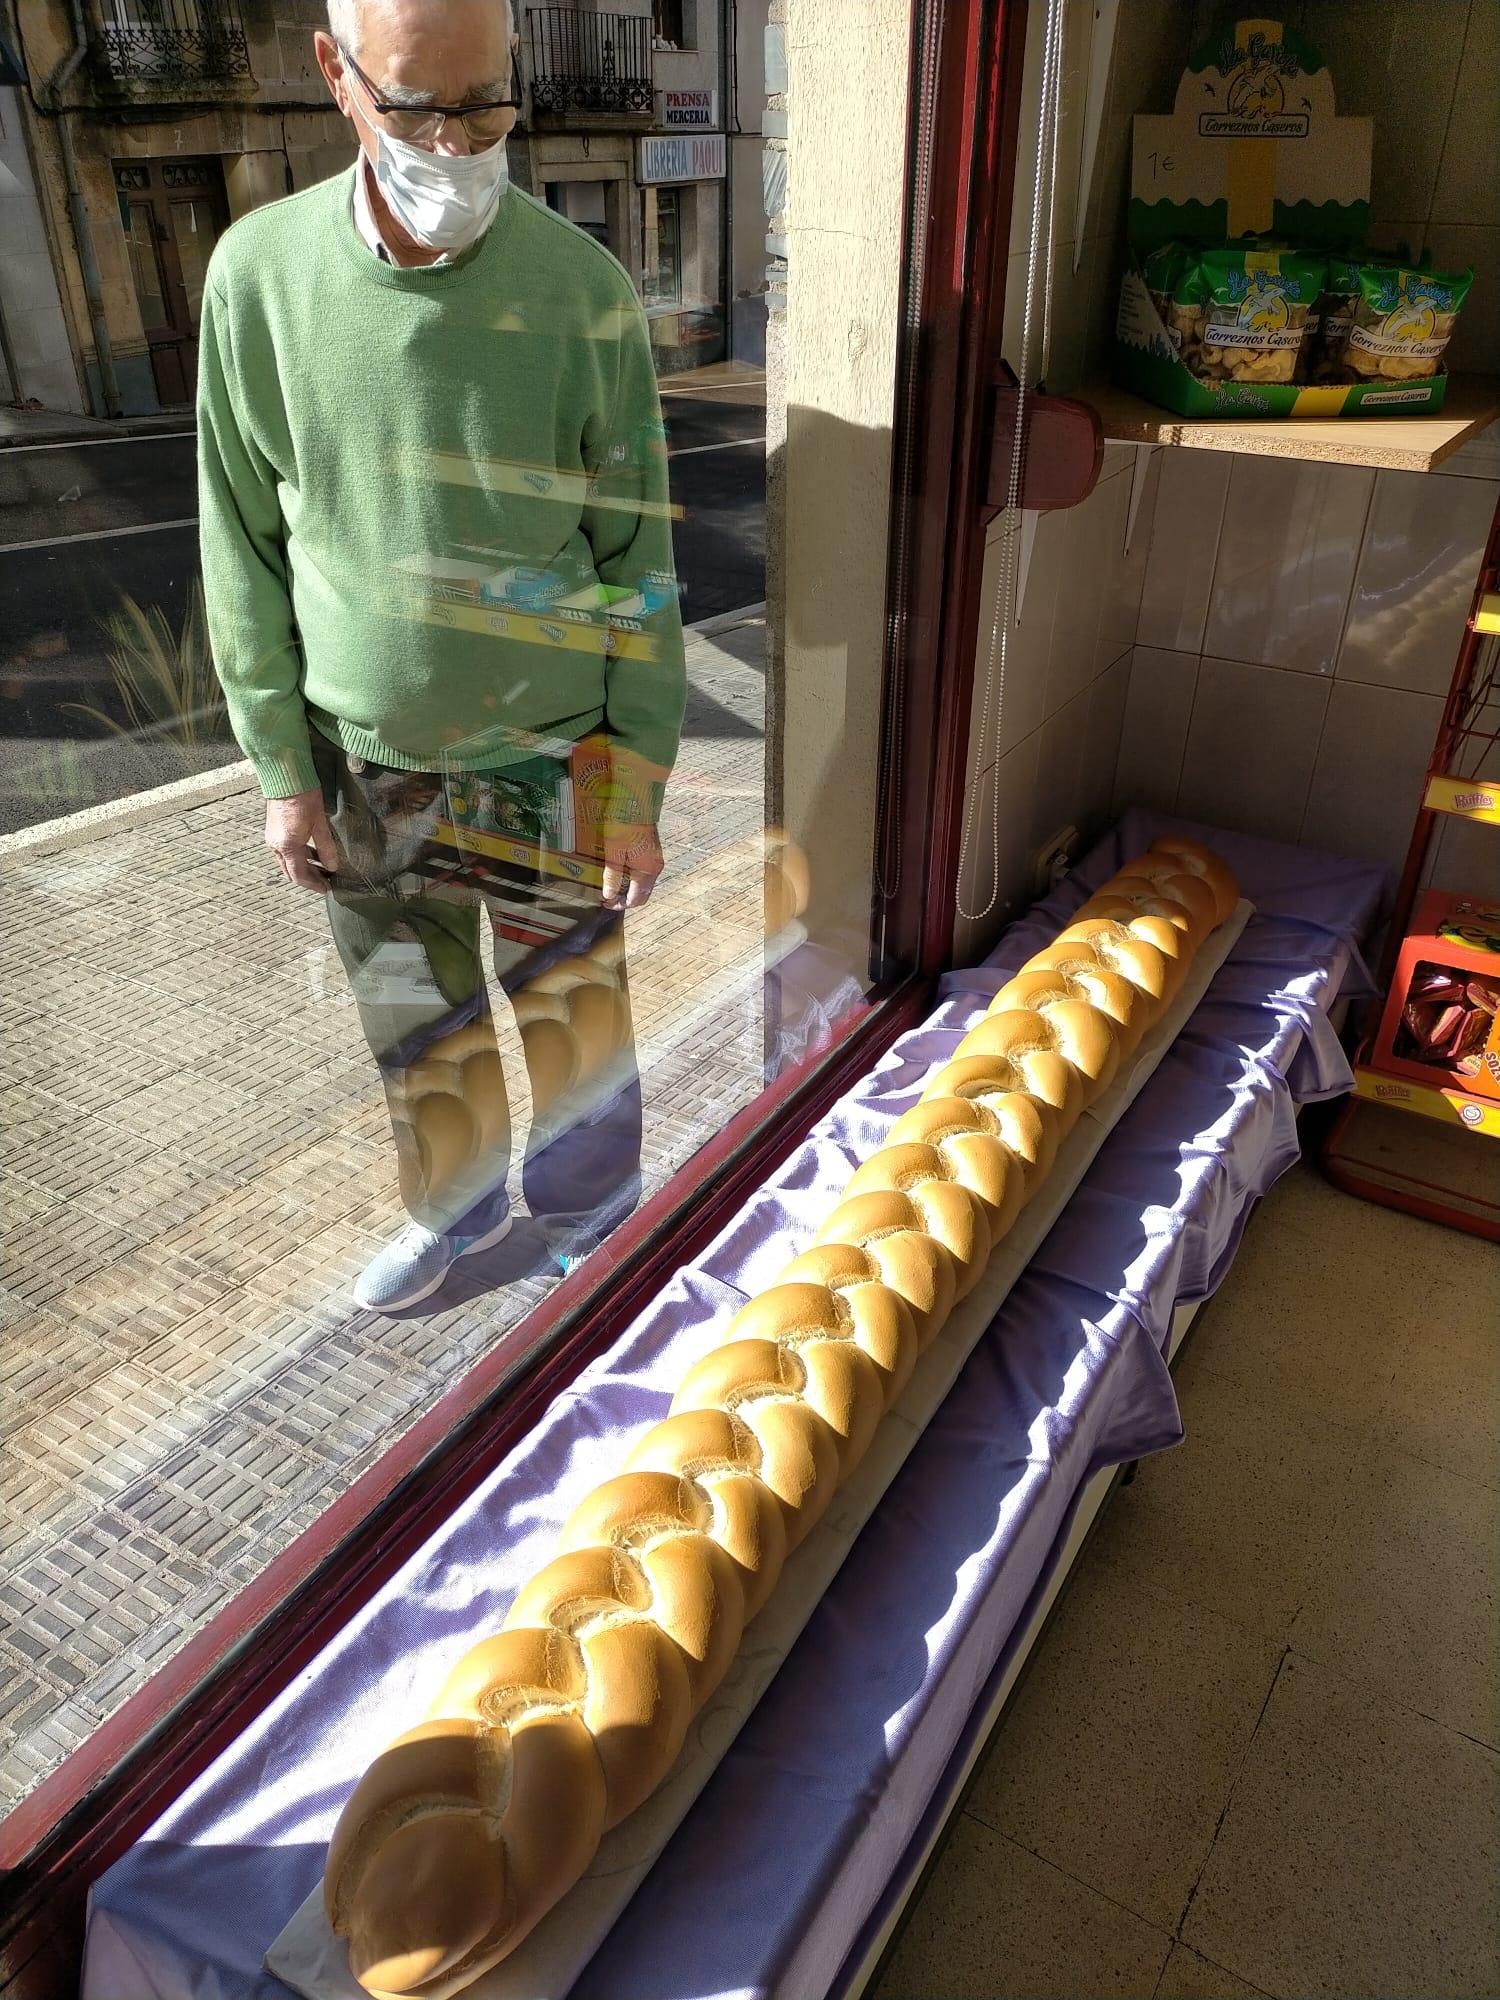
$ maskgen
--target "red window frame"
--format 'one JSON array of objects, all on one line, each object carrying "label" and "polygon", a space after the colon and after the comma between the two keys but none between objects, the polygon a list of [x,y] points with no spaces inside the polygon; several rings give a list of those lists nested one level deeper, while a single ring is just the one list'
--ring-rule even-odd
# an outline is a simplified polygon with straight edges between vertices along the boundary
[{"label": "red window frame", "polygon": [[[481,1359],[368,1472],[0,1825],[0,1994],[7,2000],[48,2000],[77,1991],[88,1886],[276,1695],[514,1445],[553,1397],[655,1297],[679,1266],[696,1254],[899,1034],[925,1016],[951,948],[984,539],[979,507],[1000,336],[1027,0],[921,0],[914,11],[912,77],[927,80],[933,141],[925,187],[908,187],[904,270],[921,269],[920,308],[903,325],[899,348],[886,679],[882,765],[896,774],[891,796],[905,862],[895,883],[872,901],[877,980],[866,1002],[842,1023],[832,1046],[767,1089],[614,1235],[598,1257],[559,1285],[527,1323],[545,1336],[517,1379],[504,1351]],[[923,90],[913,87],[908,128],[915,132]],[[880,978],[879,962],[909,969]]]}]

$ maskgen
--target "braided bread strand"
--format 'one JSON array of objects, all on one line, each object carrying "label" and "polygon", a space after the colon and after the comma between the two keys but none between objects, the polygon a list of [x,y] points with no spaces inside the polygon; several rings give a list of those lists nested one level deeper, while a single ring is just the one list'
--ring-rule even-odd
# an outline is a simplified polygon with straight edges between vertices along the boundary
[{"label": "braided bread strand", "polygon": [[875,1154],[860,1166],[812,1245],[734,1316],[723,1341],[686,1372],[665,1418],[640,1438],[621,1473],[590,1492],[566,1522],[557,1555],[518,1591],[500,1631],[470,1648],[450,1673],[427,1718],[376,1757],[345,1806],[332,1839],[325,1875],[325,1909],[356,1976],[371,1994],[450,1995],[507,1956],[588,1867],[600,1839],[662,1783],[791,1552],[813,1528],[953,1307],[979,1280],[993,1250],[1047,1175],[1062,1140],[1171,1002],[1199,944],[1236,906],[1235,882],[1216,856],[1186,840],[1161,840],[1088,900],[1073,923],[1008,982]]}]

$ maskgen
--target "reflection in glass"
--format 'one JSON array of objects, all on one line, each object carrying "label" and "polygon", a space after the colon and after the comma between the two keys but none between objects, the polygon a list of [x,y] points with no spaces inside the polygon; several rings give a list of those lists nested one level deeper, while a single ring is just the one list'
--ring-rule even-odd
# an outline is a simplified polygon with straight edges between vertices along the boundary
[{"label": "reflection in glass", "polygon": [[209,256],[214,242],[213,224],[207,203],[200,200],[185,200],[172,202],[172,223],[191,327],[196,328],[200,323],[202,297]]},{"label": "reflection in glass", "polygon": [[[127,1551],[105,1630],[46,1585],[38,1615],[0,1601],[0,1649],[21,1625],[36,1666],[0,1724],[0,1813],[22,1797],[485,1357],[525,1357],[531,1311],[570,1265],[754,1103],[768,1075],[818,1051],[868,983],[873,723],[879,712],[890,375],[881,362],[903,309],[897,273],[867,288],[857,331],[792,328],[784,562],[767,578],[764,359],[720,361],[727,305],[758,306],[767,272],[726,238],[761,202],[759,147],[736,143],[734,198],[725,178],[649,187],[632,139],[615,178],[552,180],[557,136],[519,135],[493,226],[450,272],[393,262],[385,215],[353,170],[256,209],[209,254],[221,207],[204,163],[155,161],[121,213],[141,318],[156,350],[191,353],[180,299],[201,333],[199,431],[38,453],[63,543],[10,555],[2,656],[18,748],[0,803],[29,822],[126,795],[132,810],[6,865],[18,921],[0,927],[0,1358],[6,1374],[0,1512],[18,1536],[0,1556],[7,1578],[90,1575],[105,1547]],[[844,210],[888,244],[900,242],[899,150],[875,133]],[[264,781],[324,816],[299,862],[327,896],[291,888],[266,847]],[[665,864],[649,900],[607,909],[603,867],[625,867],[644,823],[658,830]],[[381,1295],[364,1277],[415,1226],[447,1245]],[[155,789],[229,762],[207,634],[253,769],[232,765],[189,794]],[[659,25],[692,36],[704,86],[720,76],[713,7]],[[290,309],[257,319],[253,266],[264,256]],[[755,133],[760,106],[718,109],[737,140]],[[863,132],[869,95],[828,73]],[[370,50],[372,76],[408,75],[396,51]],[[400,10],[367,10],[372,38],[395,31]],[[235,209],[262,183],[237,174]]]},{"label": "reflection in glass", "polygon": [[152,208],[149,203],[131,202],[128,206],[129,227],[127,242],[134,287],[144,330],[148,333],[168,330],[169,322],[165,305]]},{"label": "reflection in glass", "polygon": [[673,187],[647,187],[642,192],[643,228],[643,300],[648,308],[680,304],[682,299],[682,281],[679,190]]}]

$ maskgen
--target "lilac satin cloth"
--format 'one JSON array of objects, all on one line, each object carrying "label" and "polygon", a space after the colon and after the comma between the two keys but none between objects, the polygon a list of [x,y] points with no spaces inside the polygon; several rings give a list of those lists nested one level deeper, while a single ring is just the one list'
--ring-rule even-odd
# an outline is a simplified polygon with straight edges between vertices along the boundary
[{"label": "lilac satin cloth", "polygon": [[[1295,1104],[1348,1088],[1349,1073],[1326,1011],[1365,978],[1357,949],[1381,898],[1378,871],[1270,843],[1212,833],[1259,912],[1150,1084],[1125,1115],[882,1502],[786,1664],[574,1992],[582,2000],[681,2000],[829,1992],[960,1751],[972,1711],[1057,1559],[1080,1491],[1096,1470],[1178,1442],[1182,1428],[1163,1355],[1175,1304],[1207,1295],[1226,1271],[1250,1207],[1296,1156]],[[454,1656],[500,1621],[518,1583],[544,1561],[571,1506],[618,1465],[627,1441],[665,1413],[675,1383],[740,1304],[803,1247],[845,1182],[1010,972],[1058,931],[1088,892],[1173,821],[1134,811],[980,968],[948,975],[934,1016],[899,1042],[690,1269],[553,1406],[542,1423],[312,1664],[93,1888],[82,1994],[88,2000],[287,2000],[288,1989],[261,1969],[261,1955],[318,1880],[330,1827],[373,1746],[408,1726]]]}]

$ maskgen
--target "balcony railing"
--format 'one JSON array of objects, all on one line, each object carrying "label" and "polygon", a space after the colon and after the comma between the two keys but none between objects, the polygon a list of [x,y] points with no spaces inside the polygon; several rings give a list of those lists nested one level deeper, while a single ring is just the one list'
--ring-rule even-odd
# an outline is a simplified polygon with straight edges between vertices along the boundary
[{"label": "balcony railing", "polygon": [[540,114],[610,115],[649,118],[653,109],[650,17],[613,13],[591,13],[576,8],[547,6],[528,8],[533,110]]},{"label": "balcony railing", "polygon": [[98,0],[100,18],[99,39],[108,73],[117,80],[171,83],[193,80],[228,80],[252,77],[249,50],[237,0]]}]

